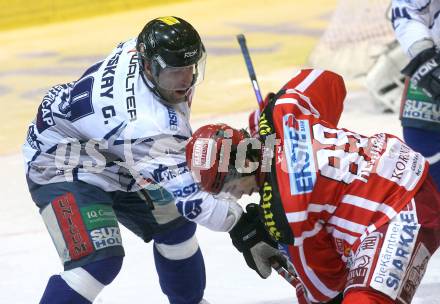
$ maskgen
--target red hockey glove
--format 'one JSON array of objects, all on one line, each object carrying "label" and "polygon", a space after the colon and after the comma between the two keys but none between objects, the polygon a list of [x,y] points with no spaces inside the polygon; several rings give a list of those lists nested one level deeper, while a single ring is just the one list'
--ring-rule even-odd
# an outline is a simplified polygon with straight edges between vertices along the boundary
[{"label": "red hockey glove", "polygon": [[260,207],[256,204],[250,204],[246,206],[246,213],[243,213],[240,219],[230,232],[229,231],[234,246],[241,252],[242,252],[248,266],[259,274],[263,278],[267,278],[271,273],[271,265],[270,258],[275,256],[281,259],[283,258],[277,247],[277,243],[272,239],[266,230],[264,225],[259,216],[260,212]]},{"label": "red hockey glove", "polygon": [[255,138],[258,137],[259,133],[258,123],[260,114],[260,111],[258,110],[254,110],[256,111],[251,112],[248,119],[249,119],[249,132],[251,136]]},{"label": "red hockey glove", "polygon": [[259,105],[259,109],[256,110],[250,113],[249,118],[249,127],[250,133],[252,137],[258,137],[259,127],[258,129],[258,124],[260,116],[260,114],[264,109],[266,106],[275,95],[275,94],[271,92],[266,95],[266,96],[262,104]]}]

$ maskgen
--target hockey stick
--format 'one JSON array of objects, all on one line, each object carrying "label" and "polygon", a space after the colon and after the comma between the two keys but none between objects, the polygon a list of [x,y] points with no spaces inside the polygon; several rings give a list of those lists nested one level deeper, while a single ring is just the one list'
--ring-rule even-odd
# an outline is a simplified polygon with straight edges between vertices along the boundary
[{"label": "hockey stick", "polygon": [[[246,65],[249,76],[251,80],[252,84],[257,101],[260,107],[263,101],[260,89],[257,80],[255,70],[254,70],[249,51],[247,47],[245,36],[242,33],[236,36],[242,52]],[[291,271],[282,266],[276,259],[274,256],[270,260],[272,268],[282,277],[290,284],[295,287],[300,283],[299,279],[298,279],[296,274],[293,269]]]},{"label": "hockey stick", "polygon": [[296,288],[298,284],[300,284],[301,283],[297,277],[296,274],[288,270],[279,263],[275,257],[273,257],[269,259],[271,263],[271,267],[282,277],[290,284],[294,287]]},{"label": "hockey stick", "polygon": [[255,95],[256,95],[257,101],[259,106],[261,106],[263,101],[263,100],[256,76],[253,66],[248,48],[247,48],[245,36],[242,34],[240,34],[236,36],[239,44],[245,61],[249,76],[251,80]]}]

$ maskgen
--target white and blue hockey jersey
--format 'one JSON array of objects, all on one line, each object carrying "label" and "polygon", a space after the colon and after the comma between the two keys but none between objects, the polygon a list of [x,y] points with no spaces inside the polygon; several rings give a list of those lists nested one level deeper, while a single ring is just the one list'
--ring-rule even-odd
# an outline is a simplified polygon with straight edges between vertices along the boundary
[{"label": "white and blue hockey jersey", "polygon": [[[413,58],[421,52],[434,46],[440,47],[440,1],[424,0],[392,0],[392,22],[396,37],[403,49],[410,58]],[[401,114],[402,126],[427,130],[436,132],[440,132],[440,104],[425,94],[422,90],[409,84],[405,100],[404,98]]]},{"label": "white and blue hockey jersey", "polygon": [[214,230],[226,230],[231,228],[226,226],[229,201],[220,200],[207,193],[200,190],[186,164],[185,153],[186,140],[191,136],[191,128],[189,122],[190,109],[188,103],[184,102],[176,105],[168,105],[150,90],[140,68],[138,54],[135,50],[136,39],[118,45],[106,59],[90,67],[78,81],[52,87],[43,99],[35,119],[29,126],[26,142],[23,147],[27,177],[34,183],[42,185],[52,183],[76,180],[97,186],[105,191],[137,191],[145,188],[154,202],[175,202],[179,211],[187,218]]},{"label": "white and blue hockey jersey", "polygon": [[422,50],[417,49],[413,51],[411,48],[416,42],[424,40],[431,40],[435,45],[440,46],[440,1],[434,0],[392,0],[392,20],[397,39],[407,54],[411,57],[415,56]]}]

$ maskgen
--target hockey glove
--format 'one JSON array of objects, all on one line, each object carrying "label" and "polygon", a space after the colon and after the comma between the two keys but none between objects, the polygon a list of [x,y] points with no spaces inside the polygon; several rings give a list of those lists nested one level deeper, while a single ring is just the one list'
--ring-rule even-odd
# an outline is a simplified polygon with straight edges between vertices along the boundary
[{"label": "hockey glove", "polygon": [[271,264],[269,260],[272,256],[278,259],[276,260],[281,260],[285,259],[277,248],[277,244],[270,236],[266,230],[264,225],[259,216],[260,208],[257,204],[250,204],[246,206],[246,212],[242,214],[241,218],[229,233],[231,237],[233,245],[242,253],[248,266],[259,274],[264,279],[268,277],[271,273]]},{"label": "hockey glove", "polygon": [[410,76],[412,84],[422,89],[427,95],[431,97],[436,101],[440,101],[440,53],[433,47],[424,50],[412,59],[409,63],[401,72],[405,75]]},{"label": "hockey glove", "polygon": [[266,96],[263,102],[259,105],[259,109],[256,110],[250,113],[249,118],[248,116],[249,128],[251,137],[259,138],[259,124],[260,114],[264,109],[266,106],[275,95],[275,94],[271,92],[266,95]]}]

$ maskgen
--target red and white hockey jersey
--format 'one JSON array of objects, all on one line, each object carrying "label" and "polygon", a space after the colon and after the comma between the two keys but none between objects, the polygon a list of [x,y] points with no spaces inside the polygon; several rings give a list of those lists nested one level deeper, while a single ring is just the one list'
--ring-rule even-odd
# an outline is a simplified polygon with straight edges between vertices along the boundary
[{"label": "red and white hockey jersey", "polygon": [[395,136],[381,133],[368,137],[337,127],[343,107],[345,88],[342,78],[337,74],[327,71],[310,69],[303,70],[288,82],[273,101],[267,105],[260,118],[259,131],[262,139],[273,133],[279,140],[276,145],[274,160],[272,164],[277,169],[265,174],[262,190],[262,204],[266,227],[280,243],[290,243],[289,252],[295,268],[312,301],[325,302],[339,294],[343,290],[347,275],[346,261],[349,254],[366,236],[391,219],[406,205],[419,189],[427,174],[427,163],[421,154],[415,152]]}]

